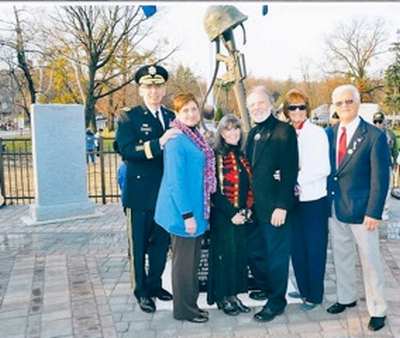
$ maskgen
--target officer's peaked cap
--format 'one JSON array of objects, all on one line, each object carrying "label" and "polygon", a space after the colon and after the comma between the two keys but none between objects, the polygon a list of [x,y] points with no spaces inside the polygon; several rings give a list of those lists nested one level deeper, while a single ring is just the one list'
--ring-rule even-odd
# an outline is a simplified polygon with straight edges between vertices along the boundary
[{"label": "officer's peaked cap", "polygon": [[163,67],[159,65],[153,65],[155,64],[151,65],[146,65],[141,67],[136,71],[135,78],[136,83],[140,85],[143,84],[161,84],[165,83],[168,79],[168,71]]}]

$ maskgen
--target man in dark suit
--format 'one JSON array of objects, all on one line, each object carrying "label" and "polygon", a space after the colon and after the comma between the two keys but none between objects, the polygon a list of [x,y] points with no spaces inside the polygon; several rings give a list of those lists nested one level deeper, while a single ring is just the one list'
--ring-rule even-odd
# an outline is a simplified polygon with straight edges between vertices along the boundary
[{"label": "man in dark suit", "polygon": [[[142,310],[146,312],[154,312],[156,308],[152,297],[156,297],[162,300],[172,300],[172,295],[161,287],[161,276],[165,268],[166,258],[170,240],[168,233],[154,222],[154,211],[158,192],[163,172],[163,163],[162,150],[165,143],[179,132],[168,127],[174,116],[173,112],[160,105],[166,93],[165,83],[168,78],[168,73],[165,68],[158,65],[142,66],[135,74],[135,80],[139,86],[139,93],[144,102],[144,106],[137,106],[125,112],[118,121],[116,140],[120,154],[127,164],[126,180],[122,194],[123,205],[127,212],[128,222],[128,237],[129,243],[131,280],[132,284],[134,278],[135,286],[134,293]],[[148,254],[148,272],[145,268],[145,254]]]},{"label": "man in dark suit", "polygon": [[357,301],[356,254],[356,246],[358,247],[363,273],[367,306],[368,311],[371,317],[368,326],[370,330],[376,331],[383,327],[385,321],[386,303],[384,297],[384,276],[379,247],[379,233],[378,228],[381,218],[388,187],[389,163],[389,153],[385,134],[373,125],[366,122],[358,116],[360,101],[360,95],[357,89],[352,85],[344,85],[336,88],[332,94],[332,101],[336,108],[340,121],[329,134],[331,166],[333,170],[329,180],[328,189],[332,202],[332,216],[330,220],[334,261],[337,279],[337,302],[327,309],[328,313],[335,314],[343,312],[346,308],[355,306]]},{"label": "man in dark suit", "polygon": [[255,215],[263,242],[262,246],[265,266],[261,268],[264,281],[264,290],[267,295],[268,300],[261,311],[255,314],[254,318],[259,321],[267,321],[271,320],[283,312],[287,304],[285,296],[288,282],[290,243],[290,225],[288,221],[290,211],[294,204],[295,199],[294,192],[298,171],[298,150],[296,133],[292,126],[276,119],[272,114],[272,106],[270,98],[264,88],[258,86],[247,96],[247,105],[252,119],[257,125],[249,131],[246,147],[247,156],[252,163],[253,171],[253,189],[255,200]]}]

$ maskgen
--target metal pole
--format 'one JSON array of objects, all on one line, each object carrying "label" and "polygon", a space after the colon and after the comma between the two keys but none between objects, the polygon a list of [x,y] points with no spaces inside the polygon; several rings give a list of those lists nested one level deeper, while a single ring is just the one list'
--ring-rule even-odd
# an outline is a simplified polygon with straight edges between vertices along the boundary
[{"label": "metal pole", "polygon": [[244,85],[242,81],[235,81],[234,87],[233,88],[234,92],[238,105],[242,120],[243,130],[246,134],[249,132],[250,128],[250,122],[245,101],[246,103],[245,90]]},{"label": "metal pole", "polygon": [[5,190],[4,175],[4,171],[3,152],[3,145],[2,138],[0,138],[0,206],[2,206],[5,202]]},{"label": "metal pole", "polygon": [[99,138],[98,143],[99,141],[100,160],[100,167],[101,183],[101,187],[102,203],[105,204],[106,204],[106,193],[105,189],[106,189],[105,179],[104,160],[104,143],[103,138],[100,134]]},{"label": "metal pole", "polygon": [[228,70],[229,72],[233,73],[234,80],[234,84],[233,88],[239,111],[241,116],[243,128],[244,132],[247,134],[250,129],[250,121],[249,116],[246,105],[245,88],[242,80],[246,77],[246,74],[242,74],[240,67],[239,60],[239,54],[237,50],[236,50],[233,32],[231,28],[229,30],[223,33],[223,38],[226,47],[229,53],[233,59],[233,68]]}]

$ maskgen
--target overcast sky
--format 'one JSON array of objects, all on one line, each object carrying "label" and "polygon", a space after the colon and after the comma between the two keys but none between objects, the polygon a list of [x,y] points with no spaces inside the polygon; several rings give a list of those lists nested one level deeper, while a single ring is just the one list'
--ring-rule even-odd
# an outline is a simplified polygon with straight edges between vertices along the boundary
[{"label": "overcast sky", "polygon": [[[323,60],[324,36],[333,30],[337,23],[359,17],[364,17],[372,20],[378,17],[384,18],[388,33],[392,42],[396,37],[396,30],[400,28],[400,4],[391,2],[379,3],[360,2],[356,3],[293,3],[267,2],[269,9],[267,16],[262,16],[262,3],[249,3],[237,2],[233,4],[243,13],[249,17],[245,24],[247,35],[247,44],[243,47],[241,29],[237,28],[235,32],[238,49],[245,53],[248,72],[257,76],[271,77],[277,79],[299,79],[301,75],[300,66],[302,59],[312,59],[315,71]],[[202,77],[210,76],[214,58],[213,51],[203,28],[203,18],[209,3],[192,3],[188,4],[172,4],[160,8],[160,19],[162,23],[159,34],[168,37],[172,43],[179,44],[181,48],[174,58],[193,68]],[[389,61],[389,55],[379,59],[374,66],[376,70],[386,66]]]},{"label": "overcast sky", "polygon": [[[301,77],[300,66],[302,60],[312,60],[312,65],[317,74],[319,64],[323,61],[324,35],[332,31],[337,23],[359,17],[364,17],[372,20],[381,16],[385,21],[387,31],[392,42],[396,37],[396,30],[400,28],[400,3],[391,2],[321,3],[307,3],[295,2],[291,3],[273,2],[230,2],[250,18],[244,23],[247,34],[247,44],[243,47],[241,28],[236,28],[235,35],[238,49],[245,54],[248,73],[257,76],[269,77],[283,80],[288,78],[297,79]],[[158,11],[154,17],[156,24],[154,38],[167,38],[172,45],[179,45],[180,49],[175,54],[170,62],[183,64],[191,67],[197,75],[206,79],[210,78],[214,63],[214,51],[203,27],[204,14],[208,6],[217,3],[205,2],[153,2],[158,6]],[[374,66],[374,70],[380,70],[386,67],[390,61],[389,54],[380,58]],[[1,2],[0,7],[0,16],[4,18],[10,13],[12,2]],[[40,4],[26,3],[27,6],[44,6],[50,9],[56,4],[48,2],[44,2]],[[269,10],[267,16],[262,16],[262,4],[268,4]]]}]

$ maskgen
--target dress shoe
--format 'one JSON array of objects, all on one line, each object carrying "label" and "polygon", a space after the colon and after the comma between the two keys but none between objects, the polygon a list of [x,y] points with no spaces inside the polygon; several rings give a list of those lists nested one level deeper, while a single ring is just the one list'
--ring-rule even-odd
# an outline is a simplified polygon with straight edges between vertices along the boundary
[{"label": "dress shoe", "polygon": [[172,294],[167,291],[167,290],[160,288],[151,295],[157,298],[162,301],[171,301],[173,298]]},{"label": "dress shoe", "polygon": [[218,309],[222,310],[225,314],[232,316],[237,316],[240,312],[240,311],[236,305],[232,302],[226,299],[221,300],[223,301],[217,303],[217,305]]},{"label": "dress shoe", "polygon": [[297,299],[303,298],[299,292],[295,291],[291,292],[290,293],[289,291],[288,296],[292,298]]},{"label": "dress shoe", "polygon": [[385,322],[386,316],[382,316],[384,317],[371,317],[368,325],[368,329],[372,331],[377,331],[384,327],[385,326]]},{"label": "dress shoe", "polygon": [[250,307],[247,306],[243,304],[241,300],[236,296],[234,296],[233,298],[232,296],[232,301],[239,311],[243,313],[249,313],[251,311]]},{"label": "dress shoe", "polygon": [[150,298],[146,297],[139,297],[138,299],[138,303],[142,311],[146,312],[147,313],[151,313],[155,312],[156,308],[154,301]]},{"label": "dress shoe", "polygon": [[307,311],[311,310],[318,306],[319,304],[306,301],[303,301],[305,302],[301,304],[300,307],[302,310]]},{"label": "dress shoe", "polygon": [[271,310],[270,308],[265,306],[263,309],[254,315],[254,319],[257,321],[263,322],[272,320],[277,316],[283,313],[284,312],[284,308],[280,310],[276,311]]},{"label": "dress shoe", "polygon": [[356,306],[357,302],[355,301],[353,302],[348,304],[344,304],[338,303],[338,302],[330,306],[327,310],[328,313],[333,314],[338,314],[342,312],[347,308],[350,308]]},{"label": "dress shoe", "polygon": [[205,316],[200,315],[193,318],[189,319],[186,320],[193,323],[204,323],[208,321],[209,319],[209,318]]},{"label": "dress shoe", "polygon": [[256,291],[253,291],[249,293],[249,297],[254,300],[263,301],[267,299],[268,297],[266,291],[260,290]]},{"label": "dress shoe", "polygon": [[209,317],[209,312],[203,309],[198,308],[198,310],[201,316]]}]

